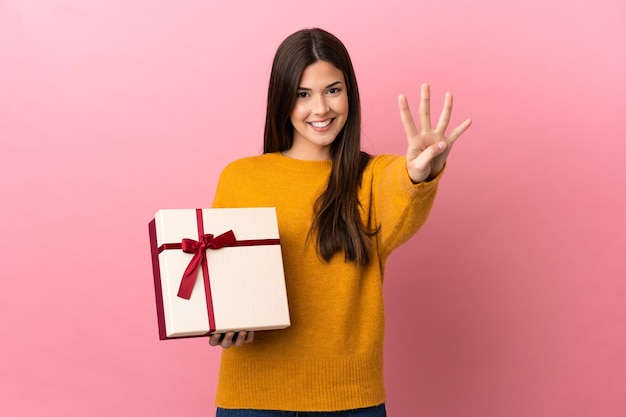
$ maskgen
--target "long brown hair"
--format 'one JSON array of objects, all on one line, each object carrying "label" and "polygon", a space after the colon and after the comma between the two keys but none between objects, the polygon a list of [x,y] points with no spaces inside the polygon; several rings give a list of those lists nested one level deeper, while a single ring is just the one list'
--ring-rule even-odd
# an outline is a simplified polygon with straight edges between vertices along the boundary
[{"label": "long brown hair", "polygon": [[329,261],[335,253],[343,249],[346,261],[353,261],[358,265],[364,265],[370,262],[371,243],[370,236],[374,233],[367,230],[360,220],[358,195],[362,174],[370,156],[360,150],[361,113],[359,92],[353,67],[348,53],[342,42],[332,34],[317,28],[298,31],[286,38],[278,48],[274,58],[268,92],[264,144],[264,153],[278,152],[290,149],[293,143],[293,127],[290,120],[290,114],[295,104],[300,78],[306,67],[320,61],[329,62],[342,71],[345,79],[348,98],[348,116],[344,126],[331,145],[332,168],[326,189],[318,198],[315,205],[315,215],[308,237],[315,235],[318,253],[325,261]]}]

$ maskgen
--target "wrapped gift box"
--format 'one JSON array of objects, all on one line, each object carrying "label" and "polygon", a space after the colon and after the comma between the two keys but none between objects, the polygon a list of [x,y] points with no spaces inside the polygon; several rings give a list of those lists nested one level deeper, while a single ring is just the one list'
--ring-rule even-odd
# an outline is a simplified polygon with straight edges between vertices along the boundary
[{"label": "wrapped gift box", "polygon": [[206,336],[230,331],[279,329],[289,327],[290,321],[278,228],[275,208],[241,208],[221,209],[175,209],[159,210],[149,225],[150,238],[160,339]]}]

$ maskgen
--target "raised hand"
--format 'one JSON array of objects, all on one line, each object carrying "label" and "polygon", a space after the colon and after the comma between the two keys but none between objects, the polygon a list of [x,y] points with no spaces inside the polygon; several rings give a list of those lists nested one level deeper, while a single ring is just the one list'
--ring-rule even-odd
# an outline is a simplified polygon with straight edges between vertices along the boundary
[{"label": "raised hand", "polygon": [[455,128],[446,137],[446,131],[449,125],[453,104],[453,98],[451,93],[446,93],[442,112],[435,128],[431,128],[430,101],[430,89],[427,83],[421,85],[421,97],[419,109],[419,119],[420,129],[418,130],[413,119],[406,96],[402,94],[399,97],[399,107],[401,119],[407,136],[408,145],[406,157],[408,174],[414,183],[432,179],[437,176],[443,167],[454,143],[471,124],[471,120],[467,119],[461,124]]}]

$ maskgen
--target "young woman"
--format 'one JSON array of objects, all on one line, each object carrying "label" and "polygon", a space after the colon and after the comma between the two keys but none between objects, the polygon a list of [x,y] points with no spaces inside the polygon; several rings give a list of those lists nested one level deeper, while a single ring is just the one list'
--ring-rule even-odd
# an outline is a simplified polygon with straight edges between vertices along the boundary
[{"label": "young woman", "polygon": [[285,416],[303,414],[375,417],[384,416],[383,353],[384,320],[382,287],[385,263],[390,253],[414,234],[426,220],[434,200],[439,180],[452,145],[470,125],[469,119],[446,135],[452,108],[452,96],[447,93],[443,111],[436,126],[431,128],[428,85],[422,85],[418,131],[411,115],[406,97],[399,96],[400,115],[408,140],[407,156],[386,155],[373,157],[360,150],[360,101],[355,75],[347,50],[336,37],[320,29],[301,30],[286,38],[276,51],[269,85],[263,155],[245,158],[229,164],[220,176],[213,207],[276,207],[278,218],[292,326],[281,331],[230,333],[210,336],[210,344],[236,348],[223,350],[216,399],[218,417],[251,416]]}]

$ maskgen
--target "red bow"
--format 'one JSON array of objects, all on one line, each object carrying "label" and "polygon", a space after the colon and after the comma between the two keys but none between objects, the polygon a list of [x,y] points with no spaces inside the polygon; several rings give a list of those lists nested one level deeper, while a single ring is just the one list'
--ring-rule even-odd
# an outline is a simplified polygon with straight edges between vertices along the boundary
[{"label": "red bow", "polygon": [[232,230],[230,230],[216,237],[211,234],[205,234],[200,237],[200,242],[186,238],[182,240],[181,249],[186,253],[193,253],[194,255],[187,267],[183,275],[178,292],[178,297],[186,299],[190,298],[196,280],[198,268],[206,261],[206,249],[217,249],[230,246],[237,241]]}]

